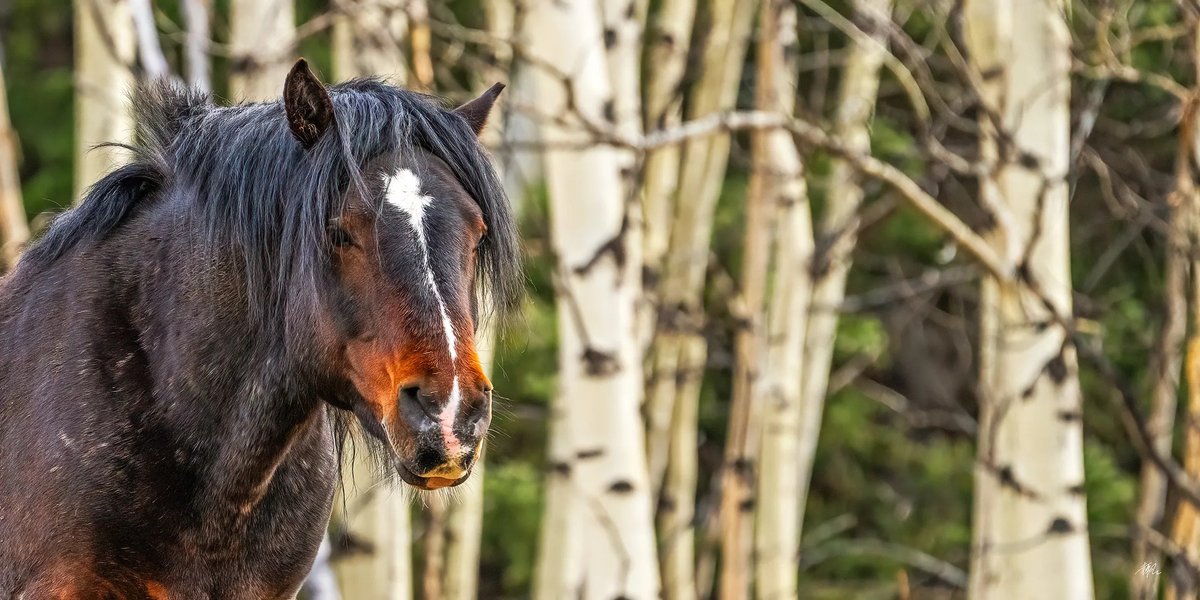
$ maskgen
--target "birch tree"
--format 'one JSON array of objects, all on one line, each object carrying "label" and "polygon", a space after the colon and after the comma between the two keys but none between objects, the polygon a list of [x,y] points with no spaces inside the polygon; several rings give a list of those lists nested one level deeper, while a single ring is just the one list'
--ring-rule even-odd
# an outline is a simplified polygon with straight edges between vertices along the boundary
[{"label": "birch tree", "polygon": [[[1197,120],[1200,116],[1200,103],[1193,99],[1185,107],[1181,125],[1176,170],[1176,187],[1171,200],[1172,217],[1168,237],[1168,258],[1181,262],[1182,295],[1185,302],[1183,320],[1186,329],[1187,313],[1191,313],[1193,329],[1186,341],[1186,396],[1185,423],[1192,424],[1200,422],[1200,328],[1200,261],[1196,257],[1194,246],[1200,224],[1200,183],[1197,176],[1200,171],[1200,141]],[[1170,541],[1192,565],[1200,564],[1200,507],[1181,497],[1168,530]],[[1131,578],[1131,598],[1154,598],[1158,590],[1158,577],[1146,572],[1146,564],[1158,565],[1151,553],[1147,552],[1138,557]],[[1186,471],[1192,478],[1200,478],[1200,429],[1188,425],[1184,428],[1183,463]],[[1176,568],[1166,587],[1165,599],[1194,598],[1200,584],[1186,568]],[[1193,41],[1193,59],[1200,59],[1200,34]],[[1150,532],[1140,531],[1144,538]],[[1195,64],[1200,68],[1200,60]]]},{"label": "birch tree", "polygon": [[336,0],[332,34],[333,69],[337,79],[341,80],[365,76],[384,76],[397,85],[404,85],[407,80],[405,45],[408,39],[408,21],[404,0]]},{"label": "birch tree", "polygon": [[[412,598],[411,537],[409,531],[409,493],[383,480],[369,459],[351,455],[347,466],[343,467],[344,500],[335,503],[333,521],[342,545],[351,549],[332,561],[343,597],[349,599],[380,600],[406,600]],[[358,451],[354,454],[366,454],[365,444],[356,444]]]},{"label": "birch tree", "polygon": [[1008,281],[987,278],[981,301],[981,403],[970,594],[972,598],[1092,597],[1092,586],[1083,482],[1081,403],[1076,356],[1064,324],[1072,311],[1068,221],[1068,183],[1070,132],[1070,37],[1063,16],[1064,7],[1056,0],[970,0],[965,7],[966,39],[974,67],[983,83],[980,125],[984,160],[997,160],[996,175],[981,182],[981,197],[998,225],[990,236],[999,254],[1012,265],[1018,276]]},{"label": "birch tree", "polygon": [[18,168],[18,147],[16,133],[12,127],[7,100],[7,87],[2,67],[0,70],[0,274],[11,268],[15,265],[23,247],[30,237],[30,233],[24,208]]},{"label": "birch tree", "polygon": [[294,58],[296,39],[295,16],[293,0],[230,0],[230,45],[231,59],[230,96],[236,100],[264,101],[277,98],[281,93],[284,80]]},{"label": "birch tree", "polygon": [[183,10],[186,27],[184,71],[188,85],[204,92],[211,92],[211,67],[209,57],[211,42],[211,25],[212,5],[211,0],[183,0]]},{"label": "birch tree", "polygon": [[[345,511],[335,516],[335,530],[340,528],[367,546],[367,551],[335,561],[333,565],[347,598],[386,598],[390,600],[413,598],[410,505],[409,495],[392,490],[392,478],[378,473],[373,467],[372,458],[363,451],[346,457],[351,463],[344,466],[351,477],[342,479],[346,495]],[[406,72],[401,48],[406,18],[399,0],[360,0],[339,2],[332,39],[334,77],[339,80],[363,76],[388,76],[396,83],[403,83]]]},{"label": "birch tree", "polygon": [[[810,275],[814,242],[802,162],[792,138],[783,130],[756,131],[753,138],[754,167],[750,189],[753,204],[764,223],[757,235],[774,242],[774,288],[765,317],[768,322],[753,342],[765,354],[752,363],[765,365],[760,376],[745,368],[747,390],[760,410],[762,447],[756,496],[755,567],[755,590],[758,598],[797,598],[803,483],[798,462],[802,411],[802,370],[812,288]],[[796,85],[794,60],[797,28],[795,4],[778,1],[764,1],[760,10],[760,32],[757,45],[756,105],[760,110],[790,113],[795,103]],[[766,264],[760,274],[765,294]],[[747,235],[751,235],[751,218],[747,214]],[[747,263],[752,240],[747,238]],[[762,252],[766,253],[770,246],[764,242]]]},{"label": "birch tree", "polygon": [[[712,228],[712,215],[724,175],[730,143],[727,135],[687,143],[684,148],[677,218],[672,234],[671,274],[679,276],[680,300],[669,304],[678,306],[686,313],[698,314]],[[735,396],[732,403],[721,479],[720,516],[721,556],[719,586],[721,598],[749,597],[751,570],[750,562],[754,476],[756,467],[750,452],[750,398]],[[729,0],[714,3],[712,21],[714,25],[704,57],[704,71],[693,94],[690,119],[733,107],[736,102],[736,92],[757,2]],[[703,371],[705,339],[694,330],[684,340],[679,369],[685,372]],[[676,402],[697,402],[699,378],[696,385],[682,391]]]},{"label": "birch tree", "polygon": [[584,122],[604,123],[604,104],[613,96],[602,43],[601,18],[595,3],[538,1],[529,6],[524,25],[528,26],[530,62],[540,65],[534,82],[539,109],[558,118],[543,122],[542,138],[550,149],[545,154],[547,188],[550,199],[551,237],[556,259],[556,299],[559,319],[559,388],[554,407],[562,419],[554,425],[550,459],[568,491],[557,497],[560,507],[548,506],[543,528],[561,526],[553,512],[569,515],[561,520],[562,529],[553,530],[562,540],[557,551],[561,560],[548,575],[548,563],[541,563],[538,597],[559,598],[581,592],[583,598],[656,598],[660,591],[639,407],[642,387],[641,353],[637,342],[635,303],[639,293],[640,264],[628,259],[639,242],[637,229],[629,226],[619,152],[607,146],[579,144]]},{"label": "birch tree", "polygon": [[[795,534],[798,539],[803,524],[808,492],[822,420],[832,362],[840,306],[845,296],[847,277],[852,266],[859,212],[863,202],[863,191],[858,173],[845,159],[834,157],[826,187],[826,199],[819,230],[825,251],[815,260],[810,313],[806,329],[801,381],[802,387],[797,419],[795,464],[797,508]],[[847,49],[833,126],[835,135],[851,151],[862,154],[870,152],[869,122],[873,114],[878,90],[880,69],[886,54],[887,29],[893,0],[856,0],[851,4],[856,15],[855,21],[867,28],[868,44],[856,41]]]},{"label": "birch tree", "polygon": [[[474,469],[473,478],[465,487],[451,506],[448,520],[444,591],[447,600],[472,600],[479,597],[480,555],[483,525],[485,467],[487,454],[485,447]],[[522,69],[510,48],[495,48],[497,68],[495,73],[485,72],[479,76],[478,84],[481,89],[491,85],[494,77],[508,77],[510,86],[505,90],[508,100],[494,110],[487,126],[479,138],[482,144],[490,150],[514,213],[519,218],[525,204],[526,180],[519,171],[511,145],[523,131],[520,127],[511,127],[511,106],[529,94],[527,78],[519,76]],[[485,5],[486,30],[496,39],[517,41],[517,8],[514,2],[497,0]],[[491,377],[498,324],[494,318],[484,318],[476,341],[481,363]]]},{"label": "birch tree", "polygon": [[118,164],[121,158],[119,149],[97,145],[111,142],[128,143],[133,139],[133,123],[127,95],[134,85],[133,69],[136,49],[134,24],[128,0],[75,0],[75,139],[75,197],[79,199],[90,185]]},{"label": "birch tree", "polygon": [[135,25],[139,61],[145,76],[149,79],[157,79],[167,77],[170,73],[168,64],[159,42],[153,7],[150,0],[129,0]]}]

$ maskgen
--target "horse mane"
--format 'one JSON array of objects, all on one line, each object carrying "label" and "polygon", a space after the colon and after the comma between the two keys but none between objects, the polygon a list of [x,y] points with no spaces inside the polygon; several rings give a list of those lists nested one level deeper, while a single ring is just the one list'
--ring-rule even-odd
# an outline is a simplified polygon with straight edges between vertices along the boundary
[{"label": "horse mane", "polygon": [[442,160],[480,207],[487,230],[478,255],[479,305],[504,310],[515,306],[521,285],[514,219],[502,187],[473,130],[462,117],[441,107],[434,98],[388,85],[376,79],[357,79],[328,88],[335,108],[335,123],[312,148],[304,150],[290,133],[281,100],[224,107],[214,105],[208,96],[175,84],[160,82],[140,86],[132,93],[137,129],[130,162],[107,174],[89,189],[79,206],[58,217],[46,235],[26,252],[25,262],[46,267],[74,250],[104,240],[146,206],[180,195],[198,220],[211,247],[234,246],[243,254],[252,318],[260,322],[292,301],[287,292],[297,277],[313,278],[329,255],[326,231],[330,219],[340,213],[350,186],[366,191],[363,169],[373,157],[421,149]]}]

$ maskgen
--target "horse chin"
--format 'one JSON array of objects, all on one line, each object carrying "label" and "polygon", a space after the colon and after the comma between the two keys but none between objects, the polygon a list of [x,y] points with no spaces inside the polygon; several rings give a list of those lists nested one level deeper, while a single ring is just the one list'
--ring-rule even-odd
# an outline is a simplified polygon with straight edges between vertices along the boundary
[{"label": "horse chin", "polygon": [[467,480],[470,476],[470,470],[460,478],[456,479],[450,479],[438,477],[423,477],[415,473],[401,462],[403,461],[396,460],[396,466],[397,472],[402,480],[411,486],[424,491],[432,491],[456,486],[461,484]]}]

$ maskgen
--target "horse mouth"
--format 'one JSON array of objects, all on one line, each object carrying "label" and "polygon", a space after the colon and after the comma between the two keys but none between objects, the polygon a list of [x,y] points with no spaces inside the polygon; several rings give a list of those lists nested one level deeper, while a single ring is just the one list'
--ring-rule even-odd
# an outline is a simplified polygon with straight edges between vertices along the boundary
[{"label": "horse mouth", "polygon": [[418,475],[399,461],[397,461],[396,467],[398,473],[403,481],[408,484],[421,490],[431,491],[456,486],[466,481],[470,476],[470,470],[460,478],[454,479],[449,479],[435,476],[431,477],[426,477]]}]

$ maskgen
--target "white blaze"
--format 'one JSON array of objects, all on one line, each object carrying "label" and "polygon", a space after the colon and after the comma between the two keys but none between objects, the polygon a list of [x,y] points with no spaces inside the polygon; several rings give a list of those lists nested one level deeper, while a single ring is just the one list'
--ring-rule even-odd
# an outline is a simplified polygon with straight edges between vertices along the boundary
[{"label": "white blaze", "polygon": [[457,358],[456,337],[445,302],[437,285],[432,266],[424,224],[425,209],[434,198],[421,193],[421,183],[416,174],[408,169],[401,169],[388,182],[386,197],[387,203],[399,209],[407,215],[422,254],[422,263],[427,283],[437,303],[439,309],[454,377],[448,401],[439,418],[448,453],[452,455],[459,451],[460,444],[453,432],[453,422],[461,401],[461,393],[457,371]]}]

